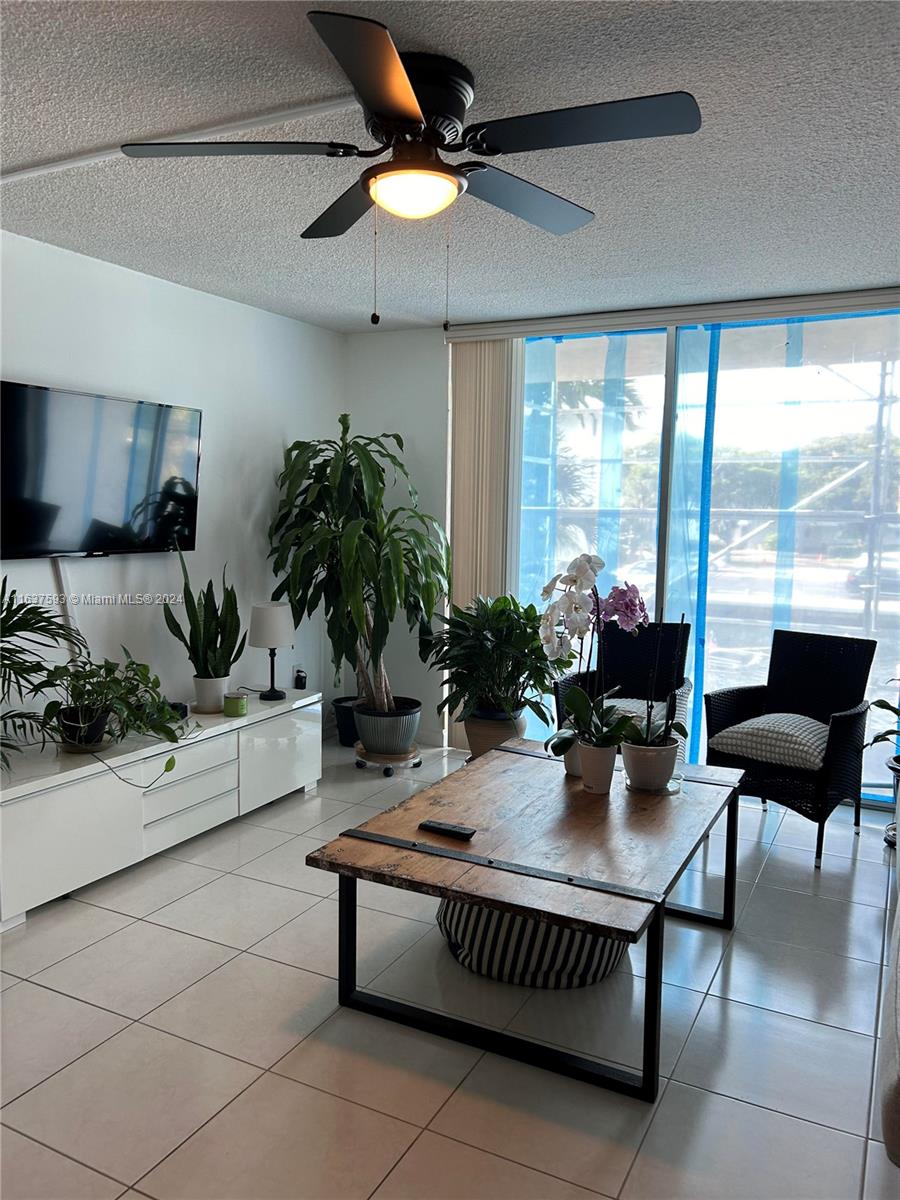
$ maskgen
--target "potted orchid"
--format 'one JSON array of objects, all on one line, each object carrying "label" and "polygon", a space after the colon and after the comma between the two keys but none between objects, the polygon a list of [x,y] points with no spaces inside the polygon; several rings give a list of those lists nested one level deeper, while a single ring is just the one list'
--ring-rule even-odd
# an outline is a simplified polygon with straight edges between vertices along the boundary
[{"label": "potted orchid", "polygon": [[[679,746],[677,735],[686,739],[689,733],[683,723],[675,719],[675,688],[668,693],[661,715],[652,699],[646,700],[644,717],[634,719],[624,733],[622,748],[623,762],[629,785],[637,790],[662,793],[667,790],[675,770]],[[656,627],[656,649],[648,687],[648,697],[655,697],[660,655],[662,625]],[[682,613],[676,659],[680,662],[686,634],[689,630]]]},{"label": "potted orchid", "polygon": [[[554,576],[543,589],[542,598],[549,602],[541,621],[541,640],[552,663],[575,653],[579,676],[584,675],[586,687],[576,686],[567,689],[564,701],[567,718],[565,725],[547,740],[544,748],[556,755],[566,755],[569,774],[582,774],[585,791],[601,794],[609,793],[618,746],[631,728],[633,717],[608,701],[612,693],[605,690],[603,632],[606,625],[614,620],[625,631],[636,635],[650,620],[638,587],[630,584],[616,585],[604,596],[600,594],[595,580],[605,564],[597,555],[582,554],[572,561],[565,572]],[[580,760],[580,767],[570,761],[575,750]]]}]

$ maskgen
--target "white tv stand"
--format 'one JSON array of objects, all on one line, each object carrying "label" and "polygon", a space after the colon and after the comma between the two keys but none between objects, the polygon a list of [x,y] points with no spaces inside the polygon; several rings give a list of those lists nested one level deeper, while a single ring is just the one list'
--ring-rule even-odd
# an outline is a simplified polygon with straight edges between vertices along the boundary
[{"label": "white tv stand", "polygon": [[[284,701],[264,702],[251,695],[248,715],[237,718],[192,714],[188,736],[175,745],[145,738],[129,738],[96,756],[60,752],[53,744],[13,754],[0,801],[0,929],[20,924],[27,911],[301,788],[315,784],[321,775],[322,709],[320,692],[289,690]],[[171,754],[176,758],[175,770],[154,782]],[[104,764],[135,785],[126,783]]]}]

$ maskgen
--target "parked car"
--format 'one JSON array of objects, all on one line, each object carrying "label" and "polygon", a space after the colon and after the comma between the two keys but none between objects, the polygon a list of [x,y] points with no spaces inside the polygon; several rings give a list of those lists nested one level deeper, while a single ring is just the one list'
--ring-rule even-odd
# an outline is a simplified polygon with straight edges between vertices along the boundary
[{"label": "parked car", "polygon": [[[882,554],[877,574],[879,595],[883,598],[900,598],[900,551],[891,551]],[[856,560],[847,576],[846,583],[847,591],[854,596],[862,594],[865,590],[873,587],[875,580],[873,572],[869,565],[868,554],[863,554]]]}]

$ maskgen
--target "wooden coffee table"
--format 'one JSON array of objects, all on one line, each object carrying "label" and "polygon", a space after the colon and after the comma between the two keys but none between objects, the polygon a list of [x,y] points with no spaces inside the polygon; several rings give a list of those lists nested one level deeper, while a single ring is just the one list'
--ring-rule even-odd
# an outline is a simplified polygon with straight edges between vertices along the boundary
[{"label": "wooden coffee table", "polygon": [[[306,858],[307,865],[339,874],[339,996],[340,1004],[650,1101],[658,1092],[664,915],[683,917],[728,929],[734,927],[739,770],[687,766],[680,793],[663,796],[629,790],[618,770],[608,799],[589,794],[564,772],[562,761],[547,757],[539,743],[516,739],[485,755],[359,827],[350,829]],[[632,943],[647,935],[642,1071],[636,1073],[363,990],[356,986],[356,882],[358,878],[458,901],[469,902]],[[723,911],[713,912],[672,904],[666,900],[695,851],[726,808],[727,816]],[[427,818],[474,826],[478,831],[468,843],[420,831],[417,825]]]}]

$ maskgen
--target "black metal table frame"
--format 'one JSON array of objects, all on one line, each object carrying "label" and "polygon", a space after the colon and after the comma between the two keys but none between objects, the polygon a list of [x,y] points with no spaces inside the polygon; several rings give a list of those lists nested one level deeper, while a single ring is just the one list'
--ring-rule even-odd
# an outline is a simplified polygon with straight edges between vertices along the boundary
[{"label": "black metal table frame", "polygon": [[[736,789],[728,801],[727,812],[723,909],[721,913],[665,902],[656,905],[646,931],[647,944],[644,1003],[642,1069],[638,1071],[606,1064],[557,1048],[360,989],[356,977],[357,955],[356,876],[339,874],[338,991],[340,1005],[447,1038],[653,1103],[658,1095],[664,930],[664,918],[666,914],[730,930],[734,927],[737,862],[738,794]],[[673,887],[685,868],[672,882]]]}]

